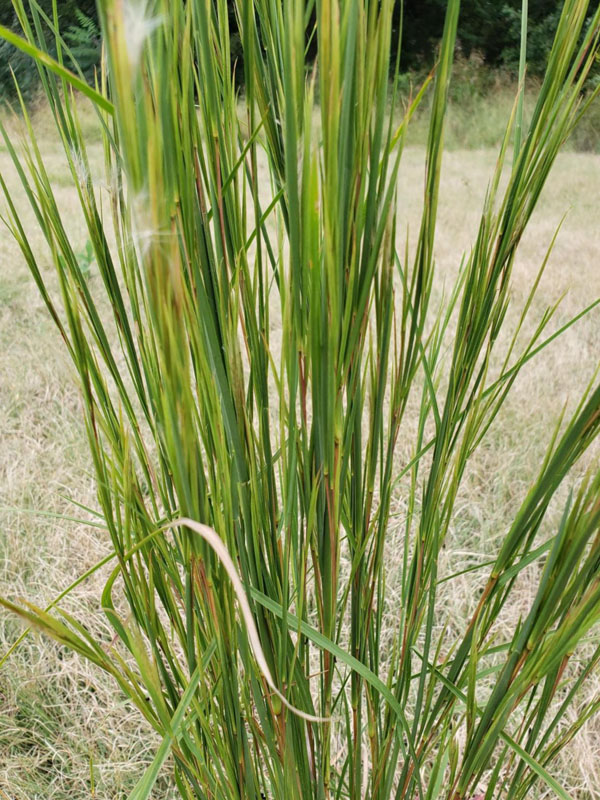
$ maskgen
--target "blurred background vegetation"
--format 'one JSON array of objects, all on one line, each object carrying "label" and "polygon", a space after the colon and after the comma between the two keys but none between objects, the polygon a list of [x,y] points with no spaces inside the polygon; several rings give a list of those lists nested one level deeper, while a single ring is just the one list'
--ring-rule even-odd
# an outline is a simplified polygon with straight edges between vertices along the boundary
[{"label": "blurred background vegetation", "polygon": [[[95,0],[58,0],[57,6],[59,27],[67,44],[88,80],[93,81],[94,71],[100,62],[100,34]],[[5,104],[15,99],[15,83],[13,72],[25,100],[31,103],[36,97],[39,87],[38,70],[33,59],[16,49],[5,41],[0,40],[0,102]],[[0,0],[0,25],[5,25],[21,35],[21,28],[11,0]],[[53,15],[52,0],[40,0],[39,7],[51,20]],[[48,44],[52,43],[53,36],[48,36]]]},{"label": "blurred background vegetation", "polygon": [[[450,99],[450,124],[446,143],[452,148],[471,148],[496,146],[502,137],[508,107],[512,104],[519,61],[521,0],[463,0],[459,25],[457,63]],[[402,42],[400,61],[405,78],[404,90],[407,96],[418,85],[434,64],[448,0],[397,0],[394,43]],[[93,82],[95,69],[99,65],[101,52],[96,0],[57,0],[59,27],[70,50],[89,81]],[[534,91],[544,71],[562,5],[561,0],[529,0],[528,61],[528,81]],[[14,72],[25,100],[31,104],[35,102],[39,87],[37,70],[34,61],[4,41],[0,41],[0,105],[13,102],[15,98]],[[596,102],[570,144],[573,149],[600,152],[600,101]],[[243,71],[241,60],[241,49],[233,5],[230,1],[230,24],[232,36],[232,65],[242,90]],[[0,0],[0,23],[20,33],[20,26],[10,0]],[[37,0],[39,7],[52,19],[52,0]],[[600,64],[592,74],[588,91],[600,81]],[[421,143],[418,116],[413,131],[413,141]],[[307,42],[309,53],[316,50],[315,39]],[[424,122],[427,116],[426,102],[422,108]]]}]

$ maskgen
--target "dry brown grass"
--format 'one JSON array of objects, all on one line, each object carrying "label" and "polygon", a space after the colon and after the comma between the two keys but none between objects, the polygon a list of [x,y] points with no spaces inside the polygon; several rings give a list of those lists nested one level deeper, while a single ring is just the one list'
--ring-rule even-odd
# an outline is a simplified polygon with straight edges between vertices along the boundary
[{"label": "dry brown grass", "polygon": [[[0,240],[0,593],[45,605],[110,549],[104,531],[66,518],[94,519],[73,503],[95,506],[94,490],[75,382],[58,335],[48,317],[14,243],[5,231]],[[156,742],[136,712],[130,710],[108,679],[48,640],[31,634],[0,670],[0,790],[12,800],[75,800],[125,797],[153,753]],[[525,368],[484,449],[478,454],[468,478],[445,554],[451,568],[486,558],[493,548],[538,466],[561,405],[576,399],[598,365],[600,316],[597,310]],[[600,156],[567,153],[560,158],[522,247],[514,278],[515,308],[519,307],[564,211],[569,211],[536,301],[539,311],[568,290],[554,324],[563,323],[599,294],[600,231],[597,225],[597,189],[600,184]],[[437,246],[439,286],[450,285],[463,251],[468,248],[476,230],[486,186],[494,165],[494,151],[448,152],[443,175]],[[556,771],[578,800],[600,798],[600,722],[590,722],[563,757]],[[58,143],[46,136],[45,156],[76,245],[83,250],[86,240],[75,192],[66,178]],[[423,182],[423,150],[407,149],[401,176],[401,216],[410,231],[417,231]],[[72,594],[65,606],[94,625],[102,625],[98,601],[103,577],[100,573]],[[473,605],[480,579],[476,574],[462,578],[444,598],[444,618],[461,620]],[[0,617],[0,657],[21,631],[19,622],[3,613]],[[0,150],[0,169],[12,187],[17,185],[6,153]],[[166,780],[154,792],[157,799],[177,796]],[[505,626],[511,627],[517,607],[505,613]],[[600,692],[600,677],[588,689],[589,695]],[[524,581],[522,603],[528,602],[528,588]],[[101,152],[92,148],[97,164]],[[42,115],[39,128],[48,124]],[[30,234],[35,239],[32,215]]]}]

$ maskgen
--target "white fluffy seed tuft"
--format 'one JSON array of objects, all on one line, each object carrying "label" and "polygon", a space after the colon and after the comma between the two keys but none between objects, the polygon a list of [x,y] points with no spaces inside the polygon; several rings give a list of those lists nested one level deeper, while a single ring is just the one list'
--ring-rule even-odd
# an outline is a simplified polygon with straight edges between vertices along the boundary
[{"label": "white fluffy seed tuft", "polygon": [[148,0],[126,0],[123,5],[123,19],[125,34],[125,39],[130,67],[134,72],[138,69],[145,43],[154,31],[163,24],[162,16],[151,16]]}]

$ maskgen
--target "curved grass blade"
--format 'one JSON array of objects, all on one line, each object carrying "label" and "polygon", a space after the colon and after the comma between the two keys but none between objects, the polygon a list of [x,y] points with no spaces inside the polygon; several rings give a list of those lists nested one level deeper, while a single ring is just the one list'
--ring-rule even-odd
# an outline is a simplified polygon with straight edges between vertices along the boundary
[{"label": "curved grass blade", "polygon": [[75,89],[83,94],[97,106],[109,114],[114,114],[114,106],[108,99],[75,74],[54,59],[47,53],[16,34],[7,27],[0,25],[0,36],[18,49],[31,57],[62,79],[66,81]]}]

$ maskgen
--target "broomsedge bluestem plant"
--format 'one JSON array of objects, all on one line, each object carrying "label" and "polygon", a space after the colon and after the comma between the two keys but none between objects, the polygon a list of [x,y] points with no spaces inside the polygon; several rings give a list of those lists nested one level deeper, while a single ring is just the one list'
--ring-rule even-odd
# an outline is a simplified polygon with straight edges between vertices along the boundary
[{"label": "broomsedge bluestem plant", "polygon": [[[19,150],[5,130],[3,136],[56,267],[56,286],[42,268],[3,179],[7,220],[77,370],[101,513],[113,543],[112,570],[101,599],[115,638],[101,642],[57,603],[45,610],[4,598],[3,605],[105,670],[163,739],[155,758],[129,798],[147,798],[169,755],[181,798],[435,800],[526,798],[538,783],[567,799],[550,762],[599,706],[599,698],[579,707],[575,722],[566,715],[600,656],[600,647],[579,671],[569,663],[600,618],[600,473],[592,471],[570,494],[558,530],[544,525],[551,502],[600,430],[600,385],[590,383],[573,415],[558,425],[542,462],[490,561],[475,567],[487,576],[475,610],[457,628],[445,624],[437,601],[442,583],[457,578],[440,571],[440,558],[467,470],[523,367],[560,333],[549,328],[556,306],[529,325],[540,269],[515,330],[507,331],[514,257],[558,152],[584,112],[581,90],[598,51],[600,9],[586,26],[587,0],[566,0],[530,124],[526,127],[518,98],[488,190],[475,241],[446,300],[433,302],[435,236],[447,101],[459,15],[459,0],[449,0],[437,68],[407,108],[399,108],[399,66],[390,62],[394,0],[239,0],[233,2],[244,61],[231,64],[229,6],[224,0],[101,0],[99,8],[104,41],[103,69],[94,87],[86,84],[52,16],[14,0],[24,36],[2,29],[1,35],[35,58],[81,205],[99,279],[89,283],[74,249],[24,104],[27,143]],[[427,90],[432,93],[422,218],[414,254],[398,245],[399,168],[409,119]],[[94,105],[101,126],[109,194],[93,183],[77,108],[82,96]],[[508,639],[500,637],[497,621],[530,568],[536,567],[533,600]],[[400,561],[389,558],[392,505],[400,494],[405,508]],[[407,424],[407,407],[416,398],[417,425]],[[398,443],[410,440],[411,458],[400,459]],[[243,71],[244,94],[239,98],[235,71]]]}]

